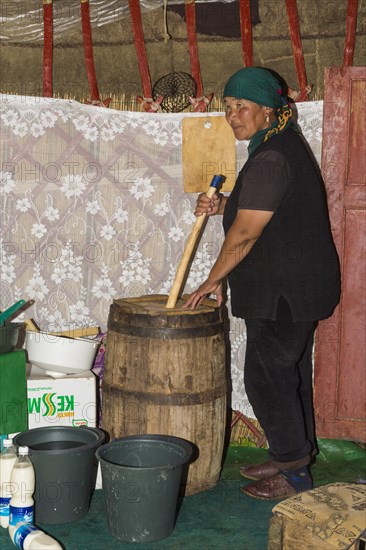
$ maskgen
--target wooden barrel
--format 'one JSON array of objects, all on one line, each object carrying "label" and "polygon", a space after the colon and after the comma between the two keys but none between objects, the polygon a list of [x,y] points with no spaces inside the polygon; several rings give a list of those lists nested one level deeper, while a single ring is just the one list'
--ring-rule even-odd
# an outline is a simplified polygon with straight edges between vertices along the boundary
[{"label": "wooden barrel", "polygon": [[179,301],[174,309],[166,309],[167,296],[154,295],[114,300],[109,312],[103,385],[102,426],[114,439],[128,435],[155,434],[172,435],[186,439],[194,444],[198,457],[189,467],[185,490],[186,495],[205,490],[215,485],[219,478],[223,453],[226,419],[227,394],[225,321],[227,317],[223,309],[217,307],[215,300],[207,300],[195,310],[186,310],[182,308],[183,301]]}]

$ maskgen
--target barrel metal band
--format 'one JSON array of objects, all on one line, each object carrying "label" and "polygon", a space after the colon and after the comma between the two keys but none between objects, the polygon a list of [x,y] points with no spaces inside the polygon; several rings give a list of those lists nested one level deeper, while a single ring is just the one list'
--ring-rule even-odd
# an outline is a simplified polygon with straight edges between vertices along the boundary
[{"label": "barrel metal band", "polygon": [[151,404],[175,406],[188,406],[208,403],[226,396],[228,390],[226,382],[217,387],[203,392],[199,392],[192,394],[181,393],[167,394],[158,393],[158,394],[138,392],[131,391],[106,384],[104,384],[103,389],[104,393],[118,394],[119,397],[123,396],[122,402],[127,403],[126,399],[130,402],[135,401],[141,404]]},{"label": "barrel metal band", "polygon": [[164,340],[169,340],[208,337],[220,334],[224,331],[224,323],[221,322],[214,325],[212,325],[184,328],[163,328],[129,325],[122,325],[115,321],[111,320],[108,324],[108,329],[113,331],[119,334],[139,337]]}]

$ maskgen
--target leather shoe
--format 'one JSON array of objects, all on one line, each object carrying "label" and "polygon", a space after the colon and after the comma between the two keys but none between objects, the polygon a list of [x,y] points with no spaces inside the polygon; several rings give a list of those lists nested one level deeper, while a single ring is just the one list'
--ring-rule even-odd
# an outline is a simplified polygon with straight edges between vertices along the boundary
[{"label": "leather shoe", "polygon": [[258,480],[266,478],[275,474],[279,472],[279,469],[274,466],[270,460],[260,464],[251,464],[240,468],[240,473],[243,477],[254,480]]},{"label": "leather shoe", "polygon": [[297,492],[287,481],[281,474],[277,473],[267,478],[258,480],[252,483],[250,483],[241,489],[246,495],[263,500],[270,500],[290,497],[298,494]]}]

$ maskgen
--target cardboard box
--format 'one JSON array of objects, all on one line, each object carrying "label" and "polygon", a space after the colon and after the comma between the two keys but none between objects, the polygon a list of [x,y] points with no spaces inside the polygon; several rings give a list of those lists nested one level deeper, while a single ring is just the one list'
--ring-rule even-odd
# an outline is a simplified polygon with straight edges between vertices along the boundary
[{"label": "cardboard box", "polygon": [[96,427],[97,415],[96,387],[97,377],[90,371],[80,374],[68,375],[58,378],[53,378],[44,374],[39,374],[32,368],[31,374],[27,377],[28,423],[29,429],[57,425],[84,426]]},{"label": "cardboard box", "polygon": [[[44,374],[42,370],[27,364],[28,425],[30,429],[47,426],[58,425],[84,426],[97,427],[97,405],[96,394],[99,383],[98,379],[92,371],[76,375],[66,375],[61,378],[53,378]],[[102,489],[102,482],[100,465],[99,463],[96,484],[96,489]],[[9,437],[13,437],[17,434],[9,434]]]}]

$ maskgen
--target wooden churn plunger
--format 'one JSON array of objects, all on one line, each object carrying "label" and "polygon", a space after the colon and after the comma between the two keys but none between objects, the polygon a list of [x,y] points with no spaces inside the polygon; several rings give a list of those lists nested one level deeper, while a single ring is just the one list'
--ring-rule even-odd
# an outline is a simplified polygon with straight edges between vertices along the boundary
[{"label": "wooden churn plunger", "polygon": [[[187,267],[204,223],[207,217],[206,212],[196,219],[195,223],[192,229],[181,258],[169,296],[167,301],[166,308],[172,309],[176,305],[181,288],[183,282],[186,274]],[[214,175],[206,195],[210,198],[214,195],[223,181],[224,177],[220,175]]]}]

